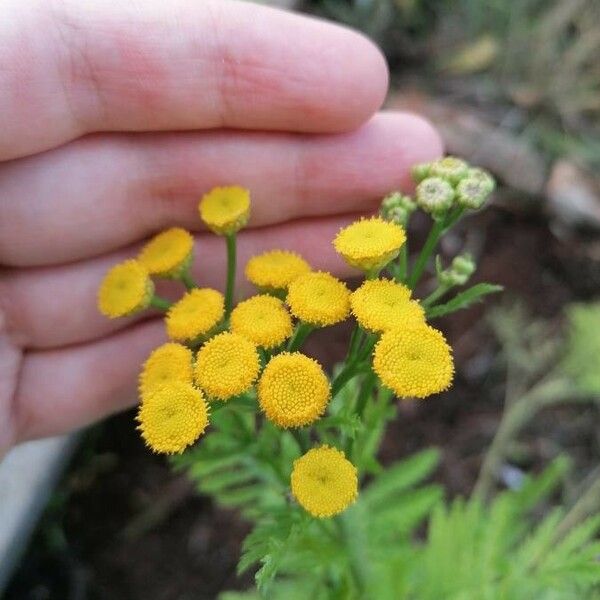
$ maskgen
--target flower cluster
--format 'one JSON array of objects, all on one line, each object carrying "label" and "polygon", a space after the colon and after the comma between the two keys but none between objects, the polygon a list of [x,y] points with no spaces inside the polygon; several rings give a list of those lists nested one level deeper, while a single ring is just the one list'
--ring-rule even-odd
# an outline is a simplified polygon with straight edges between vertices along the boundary
[{"label": "flower cluster", "polygon": [[[352,267],[361,270],[367,278],[353,290],[329,272],[314,270],[304,258],[288,249],[274,249],[249,259],[245,267],[246,279],[256,287],[257,294],[234,304],[236,233],[248,223],[251,208],[249,191],[239,186],[217,187],[201,197],[199,215],[207,228],[227,239],[228,265],[226,292],[198,286],[192,278],[193,236],[181,228],[170,228],[148,241],[135,260],[126,261],[110,269],[101,284],[97,300],[100,311],[111,318],[135,314],[150,306],[164,311],[165,333],[170,341],[155,349],[144,363],[139,378],[138,427],[146,444],[156,453],[181,453],[198,439],[210,425],[211,411],[233,405],[242,397],[264,415],[257,423],[268,422],[285,436],[294,435],[301,453],[289,471],[292,497],[310,514],[320,518],[335,516],[355,501],[358,491],[358,472],[352,461],[351,441],[340,440],[338,449],[311,427],[328,415],[330,402],[350,379],[369,373],[386,389],[400,398],[425,398],[449,388],[454,372],[452,352],[442,333],[426,322],[433,295],[420,302],[414,295],[415,284],[407,271],[406,228],[417,205],[438,215],[456,205],[474,208],[493,187],[490,176],[451,157],[415,168],[416,200],[395,192],[384,198],[379,217],[363,218],[341,229],[332,241],[335,251]],[[301,350],[305,339],[314,329],[332,326],[352,317],[356,321],[346,360],[335,378],[330,379],[322,365]],[[174,302],[156,295],[155,284],[161,279],[179,280],[187,289],[183,296]],[[452,285],[464,284],[472,270],[462,278],[453,277]],[[411,275],[428,262],[420,256]],[[357,420],[362,417],[360,400],[355,407]],[[448,283],[437,296],[449,291]]]}]

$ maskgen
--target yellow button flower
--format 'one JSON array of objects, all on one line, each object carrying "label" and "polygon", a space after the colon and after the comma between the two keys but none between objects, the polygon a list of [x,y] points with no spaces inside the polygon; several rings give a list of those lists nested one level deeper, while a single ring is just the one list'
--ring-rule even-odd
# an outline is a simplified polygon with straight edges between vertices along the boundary
[{"label": "yellow button flower", "polygon": [[116,318],[132,314],[148,307],[154,292],[154,287],[146,269],[135,260],[128,260],[113,267],[105,276],[100,286],[98,294],[98,307],[101,313],[110,318]]},{"label": "yellow button flower", "polygon": [[192,367],[193,357],[190,349],[180,344],[174,343],[166,343],[155,349],[150,355],[144,364],[139,379],[139,386],[140,396],[142,400],[153,390],[172,381],[177,381],[191,384],[193,381],[193,372]]},{"label": "yellow button flower", "polygon": [[397,328],[409,325],[425,324],[425,313],[419,302],[410,299],[411,293],[410,289],[393,281],[385,279],[378,280],[367,280],[356,290],[351,294],[351,304],[352,312],[361,326],[371,332],[380,332],[393,328]]},{"label": "yellow button flower", "polygon": [[199,205],[200,216],[203,222],[215,233],[223,235],[229,235],[236,232],[247,224],[250,213],[250,191],[240,186],[229,186],[227,187],[216,187],[203,196]]},{"label": "yellow button flower", "polygon": [[139,407],[137,418],[139,424],[138,428],[147,446],[151,448],[154,452],[171,454],[180,453],[188,446],[195,442],[208,426],[208,407],[201,392],[190,384],[176,381],[153,390]]},{"label": "yellow button flower", "polygon": [[333,242],[335,250],[351,265],[366,272],[382,268],[397,256],[406,239],[405,231],[400,225],[385,220],[379,217],[374,217],[367,219],[361,219],[340,230]]},{"label": "yellow button flower", "polygon": [[197,383],[209,397],[225,400],[243,393],[253,385],[259,373],[260,364],[256,346],[250,341],[235,333],[224,332],[207,341],[197,354],[195,372],[195,378]]},{"label": "yellow button flower", "polygon": [[330,387],[329,382],[321,366],[314,360],[300,353],[290,353],[284,352],[272,358],[265,368],[258,384],[258,397],[260,405],[269,420],[283,428],[296,427],[307,425],[313,422],[323,414],[330,397]]},{"label": "yellow button flower", "polygon": [[292,335],[292,320],[283,302],[277,298],[269,295],[257,295],[238,304],[231,314],[231,330],[245,337],[253,342],[258,346],[268,349],[274,348],[280,345]]},{"label": "yellow button flower", "polygon": [[452,382],[454,371],[452,352],[441,332],[427,325],[386,331],[374,348],[373,368],[383,384],[395,392],[399,398],[423,398],[448,389]]},{"label": "yellow button flower", "polygon": [[342,512],[356,500],[358,492],[357,470],[351,462],[346,459],[344,453],[334,448],[325,445],[318,448],[313,448],[294,462],[291,478],[291,490],[294,497],[305,510],[315,517],[325,518],[334,516]]},{"label": "yellow button flower", "polygon": [[310,272],[311,268],[309,264],[299,255],[290,251],[280,250],[272,250],[253,257],[248,262],[245,269],[245,274],[247,279],[261,290],[275,291],[278,290],[286,290],[291,282],[302,274]]},{"label": "yellow button flower", "polygon": [[188,341],[207,334],[219,323],[224,314],[224,296],[219,292],[210,288],[192,289],[170,308],[166,316],[165,321],[168,335],[171,339],[179,341]]},{"label": "yellow button flower", "polygon": [[190,265],[193,247],[193,237],[189,232],[181,228],[171,228],[153,237],[142,249],[137,260],[145,267],[150,274],[162,277],[170,278],[179,277]]},{"label": "yellow button flower", "polygon": [[348,317],[350,309],[350,292],[345,284],[328,273],[322,272],[310,272],[298,277],[288,286],[287,303],[293,315],[302,321],[316,327],[322,327],[335,324],[342,321]]}]

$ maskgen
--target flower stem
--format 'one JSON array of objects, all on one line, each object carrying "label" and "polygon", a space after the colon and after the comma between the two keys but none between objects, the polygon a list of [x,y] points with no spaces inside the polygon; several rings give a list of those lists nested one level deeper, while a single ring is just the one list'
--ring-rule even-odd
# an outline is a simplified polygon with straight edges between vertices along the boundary
[{"label": "flower stem", "polygon": [[414,289],[418,283],[426,267],[430,257],[444,232],[444,219],[435,220],[423,247],[419,255],[412,271],[407,281],[408,288]]},{"label": "flower stem", "polygon": [[294,352],[300,348],[308,336],[314,329],[311,325],[303,322],[299,322],[296,326],[295,332],[289,342],[287,350],[290,352]]},{"label": "flower stem", "polygon": [[181,273],[180,280],[185,286],[188,291],[194,289],[198,287],[197,283],[192,278],[188,268]]},{"label": "flower stem", "polygon": [[149,305],[163,311],[167,311],[172,305],[172,303],[166,299],[156,295],[153,295]]},{"label": "flower stem", "polygon": [[428,308],[436,303],[435,302],[445,295],[451,288],[451,286],[441,284],[430,294],[424,299],[421,303],[424,308]]},{"label": "flower stem", "polygon": [[231,312],[233,305],[233,301],[236,270],[236,233],[233,233],[226,236],[227,252],[227,276],[225,300],[225,317],[228,318]]}]

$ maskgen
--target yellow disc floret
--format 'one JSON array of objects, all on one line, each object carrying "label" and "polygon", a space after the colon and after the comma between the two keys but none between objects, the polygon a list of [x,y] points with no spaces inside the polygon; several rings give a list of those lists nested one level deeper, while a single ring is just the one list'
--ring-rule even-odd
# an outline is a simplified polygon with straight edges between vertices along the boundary
[{"label": "yellow disc floret", "polygon": [[188,268],[191,261],[193,245],[193,237],[189,232],[181,228],[171,228],[153,237],[142,249],[137,260],[153,275],[170,278],[178,277]]},{"label": "yellow disc floret", "polygon": [[422,325],[387,331],[383,333],[375,348],[373,360],[373,369],[384,385],[392,390],[401,398],[423,398],[448,389],[452,382],[454,371],[452,352],[441,332],[427,325]]},{"label": "yellow disc floret", "polygon": [[195,370],[195,380],[208,396],[221,400],[226,400],[247,391],[253,384],[258,376],[260,365],[259,358],[256,347],[251,341],[235,333],[224,332],[207,341],[197,354]]},{"label": "yellow disc floret", "polygon": [[245,337],[253,342],[258,346],[268,349],[274,348],[280,345],[292,335],[292,319],[283,302],[277,298],[269,295],[257,295],[238,304],[231,314],[231,330]]},{"label": "yellow disc floret", "polygon": [[200,216],[203,222],[215,233],[223,235],[229,235],[236,232],[247,224],[250,213],[250,195],[249,190],[240,186],[228,186],[226,187],[216,187],[203,196],[199,205]]},{"label": "yellow disc floret", "polygon": [[224,313],[224,296],[219,292],[210,288],[192,289],[170,308],[166,316],[165,321],[168,335],[171,339],[181,341],[193,340],[198,337],[207,335],[219,322],[222,318]]},{"label": "yellow disc floret", "polygon": [[190,349],[180,344],[174,343],[166,343],[155,349],[150,355],[144,364],[139,379],[139,386],[140,396],[142,400],[155,389],[170,382],[177,381],[191,384],[193,380],[193,372],[192,367],[193,357]]},{"label": "yellow disc floret", "polygon": [[171,454],[180,453],[203,433],[208,424],[208,406],[201,392],[188,383],[178,382],[172,382],[153,390],[139,407],[137,418],[142,437],[147,445],[155,452]]},{"label": "yellow disc floret", "polygon": [[288,286],[287,303],[293,315],[302,321],[316,327],[323,327],[343,321],[349,315],[350,307],[350,292],[345,284],[328,273],[322,272],[311,272],[298,277]]},{"label": "yellow disc floret", "polygon": [[271,359],[265,368],[258,384],[258,397],[260,405],[269,420],[284,428],[304,426],[313,422],[323,414],[330,397],[330,387],[329,382],[321,366],[316,361],[301,353],[290,353],[284,352]]},{"label": "yellow disc floret", "polygon": [[357,471],[353,464],[345,458],[344,452],[325,445],[310,450],[294,462],[291,478],[291,490],[293,495],[298,502],[307,512],[316,517],[323,518],[334,516],[342,512],[355,501],[358,493],[358,486]]},{"label": "yellow disc floret", "polygon": [[105,276],[98,291],[98,307],[101,313],[110,318],[116,318],[132,314],[149,306],[154,292],[154,287],[146,269],[138,262],[134,260],[128,260],[113,267]]},{"label": "yellow disc floret", "polygon": [[340,230],[333,242],[335,250],[351,265],[366,272],[382,268],[397,256],[406,239],[405,231],[400,225],[383,219],[379,217],[375,217],[368,219],[361,219]]},{"label": "yellow disc floret", "polygon": [[290,251],[280,250],[272,250],[253,257],[248,262],[245,269],[245,274],[247,279],[261,290],[273,291],[278,290],[286,290],[290,283],[300,275],[310,272],[311,268],[309,264],[299,255]]},{"label": "yellow disc floret", "polygon": [[405,326],[425,324],[425,313],[419,302],[410,299],[411,295],[410,289],[403,285],[390,280],[380,279],[378,280],[367,280],[356,290],[351,294],[351,307],[354,315],[361,326],[371,332],[381,332],[393,328],[400,328]]}]

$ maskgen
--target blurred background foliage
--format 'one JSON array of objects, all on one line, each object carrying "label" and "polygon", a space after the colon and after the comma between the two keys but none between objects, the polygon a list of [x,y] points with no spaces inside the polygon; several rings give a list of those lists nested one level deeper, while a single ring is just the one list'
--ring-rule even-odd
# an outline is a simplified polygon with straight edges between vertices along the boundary
[{"label": "blurred background foliage", "polygon": [[362,30],[384,50],[396,75],[401,78],[417,78],[433,92],[449,97],[454,101],[474,103],[479,106],[500,125],[507,126],[531,140],[549,160],[568,153],[594,167],[600,167],[600,4],[597,0],[520,0],[516,2],[501,0],[311,0],[305,4],[307,9]]}]

